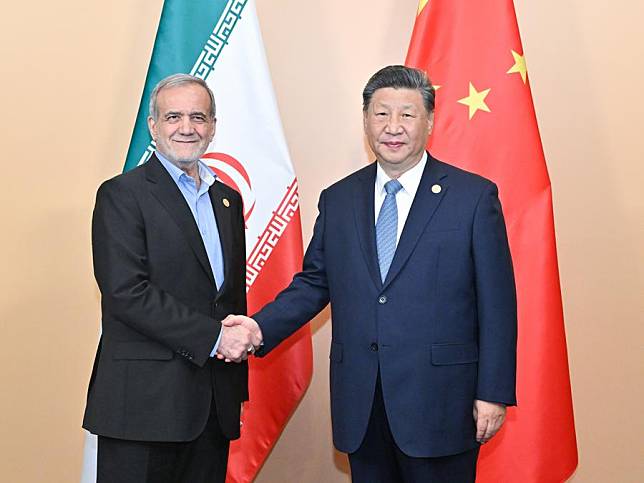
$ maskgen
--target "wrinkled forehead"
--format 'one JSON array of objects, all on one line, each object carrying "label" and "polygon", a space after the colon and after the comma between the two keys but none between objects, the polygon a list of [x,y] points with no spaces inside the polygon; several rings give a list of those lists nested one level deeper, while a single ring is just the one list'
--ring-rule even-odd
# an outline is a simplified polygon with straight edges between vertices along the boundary
[{"label": "wrinkled forehead", "polygon": [[370,100],[369,109],[378,108],[412,109],[416,110],[425,110],[424,100],[421,92],[417,89],[403,88],[385,87],[375,90]]},{"label": "wrinkled forehead", "polygon": [[191,113],[200,112],[206,114],[210,114],[211,104],[210,96],[203,86],[196,84],[187,84],[167,87],[159,91],[157,99],[158,108],[160,112],[174,112]]}]

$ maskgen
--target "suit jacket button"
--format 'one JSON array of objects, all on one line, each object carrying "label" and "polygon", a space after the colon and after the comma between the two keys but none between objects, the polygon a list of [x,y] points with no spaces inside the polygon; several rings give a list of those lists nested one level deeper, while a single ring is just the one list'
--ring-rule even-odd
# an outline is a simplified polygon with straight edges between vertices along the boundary
[{"label": "suit jacket button", "polygon": [[387,302],[387,296],[383,295],[381,295],[378,299],[379,304],[386,304]]},{"label": "suit jacket button", "polygon": [[375,352],[378,351],[378,344],[374,342],[370,346],[370,350]]}]

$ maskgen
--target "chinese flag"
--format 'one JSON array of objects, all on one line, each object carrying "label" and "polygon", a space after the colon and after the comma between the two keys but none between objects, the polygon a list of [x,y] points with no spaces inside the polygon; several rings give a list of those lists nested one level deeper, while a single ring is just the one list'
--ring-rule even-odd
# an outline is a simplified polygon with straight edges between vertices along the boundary
[{"label": "chinese flag", "polygon": [[519,327],[517,381],[518,407],[509,409],[505,425],[496,437],[482,448],[478,469],[478,482],[564,482],[577,467],[577,451],[557,261],[550,184],[534,111],[525,61],[512,0],[473,1],[469,0],[421,0],[406,61],[407,65],[423,69],[437,87],[435,125],[428,148],[435,157],[491,179],[498,185],[507,225],[517,284]]}]

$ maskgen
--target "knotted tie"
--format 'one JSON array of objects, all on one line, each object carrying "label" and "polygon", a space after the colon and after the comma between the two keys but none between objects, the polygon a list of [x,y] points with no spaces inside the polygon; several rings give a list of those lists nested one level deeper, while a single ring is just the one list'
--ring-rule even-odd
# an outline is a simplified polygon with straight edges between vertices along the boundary
[{"label": "knotted tie", "polygon": [[376,232],[377,250],[380,268],[381,280],[384,282],[394,256],[396,248],[398,221],[398,214],[396,200],[396,194],[402,187],[399,181],[394,179],[387,182],[384,187],[386,192],[386,196],[380,210],[376,224]]}]

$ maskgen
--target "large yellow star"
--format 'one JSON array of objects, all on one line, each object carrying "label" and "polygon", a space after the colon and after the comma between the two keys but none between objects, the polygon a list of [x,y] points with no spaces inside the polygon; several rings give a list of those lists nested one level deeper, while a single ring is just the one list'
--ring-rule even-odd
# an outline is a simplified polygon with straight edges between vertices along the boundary
[{"label": "large yellow star", "polygon": [[527,73],[525,58],[524,56],[519,54],[513,50],[511,50],[512,55],[514,59],[514,65],[506,72],[507,74],[518,73],[520,74],[524,84],[526,83]]},{"label": "large yellow star", "polygon": [[471,120],[476,112],[479,110],[482,110],[486,112],[490,112],[490,108],[486,105],[485,100],[491,89],[486,89],[481,91],[477,91],[470,81],[469,86],[469,96],[461,99],[456,102],[469,106],[469,119]]}]

